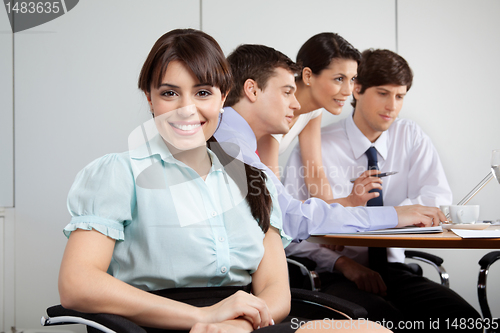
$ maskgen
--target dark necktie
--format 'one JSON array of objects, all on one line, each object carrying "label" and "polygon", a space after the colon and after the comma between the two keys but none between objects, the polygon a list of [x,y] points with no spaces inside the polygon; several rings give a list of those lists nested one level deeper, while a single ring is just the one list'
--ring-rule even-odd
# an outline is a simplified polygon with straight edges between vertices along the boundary
[{"label": "dark necktie", "polygon": [[[369,267],[374,270],[379,272],[381,274],[385,274],[387,267],[387,249],[383,247],[370,247],[368,250]],[[365,153],[368,158],[368,170],[379,170],[378,165],[377,151],[374,147],[370,147]],[[369,192],[378,192],[379,196],[375,198],[371,199],[367,202],[367,206],[383,206],[382,190],[378,189],[374,189]]]},{"label": "dark necktie", "polygon": [[[374,147],[370,147],[365,153],[367,155],[368,159],[368,170],[379,170],[378,163],[377,152],[375,148]],[[370,193],[374,192],[378,192],[379,196],[370,200],[367,202],[367,206],[383,206],[383,203],[382,190],[378,189],[374,189],[370,191]]]}]

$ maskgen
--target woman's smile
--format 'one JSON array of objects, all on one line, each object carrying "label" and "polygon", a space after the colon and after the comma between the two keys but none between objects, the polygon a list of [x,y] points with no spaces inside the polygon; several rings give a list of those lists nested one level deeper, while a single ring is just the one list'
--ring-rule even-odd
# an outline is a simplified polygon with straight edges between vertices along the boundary
[{"label": "woman's smile", "polygon": [[170,126],[171,125],[174,130],[174,132],[180,135],[186,135],[186,136],[195,134],[196,133],[200,130],[205,123],[206,122],[169,122]]}]

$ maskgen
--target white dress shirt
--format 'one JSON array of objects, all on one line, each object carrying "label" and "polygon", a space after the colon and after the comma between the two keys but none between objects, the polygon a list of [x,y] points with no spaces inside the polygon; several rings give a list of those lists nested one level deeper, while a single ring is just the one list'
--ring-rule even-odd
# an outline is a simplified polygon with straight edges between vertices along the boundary
[{"label": "white dress shirt", "polygon": [[[335,198],[345,197],[349,195],[353,185],[349,180],[357,177],[367,169],[368,160],[364,152],[372,145],[377,151],[379,170],[383,172],[397,171],[398,174],[382,178],[384,206],[395,206],[419,204],[429,206],[449,205],[452,201],[452,194],[437,152],[429,137],[411,120],[398,118],[374,143],[370,142],[356,126],[351,116],[323,128],[321,139],[323,164]],[[367,247],[347,247],[341,252],[336,253],[315,244],[303,242],[287,249],[287,255],[308,256],[318,263],[317,271],[331,271],[338,257],[345,255],[364,265],[368,264]],[[297,199],[304,200],[309,197],[301,171],[302,161],[298,144],[292,152],[283,176],[283,183],[287,191]],[[388,249],[388,262],[404,262],[404,254],[403,249]]]}]

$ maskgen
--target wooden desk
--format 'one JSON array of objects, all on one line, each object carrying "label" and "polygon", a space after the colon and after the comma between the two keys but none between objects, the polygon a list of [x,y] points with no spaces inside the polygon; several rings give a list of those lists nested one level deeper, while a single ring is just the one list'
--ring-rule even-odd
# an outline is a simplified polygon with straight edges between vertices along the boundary
[{"label": "wooden desk", "polygon": [[[336,245],[374,247],[391,247],[414,248],[432,248],[465,249],[500,249],[500,238],[489,239],[483,238],[462,238],[450,231],[445,230],[441,233],[413,234],[383,235],[372,234],[368,235],[344,234],[337,234],[318,236],[312,236],[307,239],[308,242]],[[495,229],[499,229],[498,231],[500,234],[500,226],[491,226],[486,230]]]}]

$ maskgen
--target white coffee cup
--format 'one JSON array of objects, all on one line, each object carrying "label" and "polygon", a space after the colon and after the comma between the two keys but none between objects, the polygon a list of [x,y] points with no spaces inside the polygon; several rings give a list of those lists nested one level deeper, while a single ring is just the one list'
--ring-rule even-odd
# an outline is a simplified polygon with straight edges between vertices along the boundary
[{"label": "white coffee cup", "polygon": [[479,205],[450,205],[449,210],[451,221],[452,223],[457,224],[475,223],[479,217]]},{"label": "white coffee cup", "polygon": [[441,204],[440,209],[446,217],[447,216],[449,215],[449,207],[451,206],[447,205],[442,205]]}]

